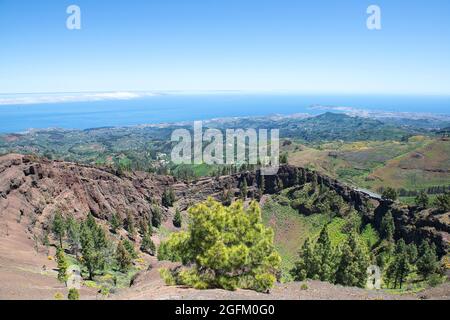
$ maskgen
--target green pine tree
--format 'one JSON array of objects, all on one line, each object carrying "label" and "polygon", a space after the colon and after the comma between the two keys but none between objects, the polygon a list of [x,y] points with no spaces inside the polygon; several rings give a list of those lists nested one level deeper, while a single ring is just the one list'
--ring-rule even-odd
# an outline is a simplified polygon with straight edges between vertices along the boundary
[{"label": "green pine tree", "polygon": [[350,286],[365,287],[367,279],[367,269],[369,265],[369,257],[366,246],[363,242],[358,241],[357,236],[354,232],[352,232],[343,246],[341,251],[341,255],[336,274],[336,283],[346,286]]},{"label": "green pine tree", "polygon": [[111,231],[114,233],[116,233],[118,229],[120,229],[122,226],[122,221],[120,217],[117,213],[113,213],[111,217],[110,225],[111,227]]},{"label": "green pine tree", "polygon": [[134,220],[132,215],[130,211],[128,211],[127,214],[127,220],[126,218],[127,226],[127,231],[130,237],[133,238],[136,236],[136,232]]},{"label": "green pine tree", "polygon": [[116,255],[116,260],[119,266],[120,271],[125,273],[126,272],[127,272],[132,264],[132,259],[128,251],[125,247],[122,241],[120,241],[117,246],[116,252],[115,257]]},{"label": "green pine tree", "polygon": [[151,238],[151,235],[148,231],[144,236],[142,240],[141,247],[140,247],[142,251],[147,253],[153,256],[156,254],[156,247],[154,243]]},{"label": "green pine tree", "polygon": [[295,280],[302,281],[309,279],[315,279],[318,277],[319,269],[319,262],[316,255],[315,256],[314,247],[310,239],[307,239],[304,243],[300,251],[299,255],[299,259],[296,263],[294,268],[291,272]]},{"label": "green pine tree", "polygon": [[173,221],[173,225],[178,228],[181,228],[182,224],[182,217],[180,212],[178,208],[177,207],[176,211]]},{"label": "green pine tree", "polygon": [[320,234],[319,238],[314,248],[314,254],[318,262],[318,271],[317,273],[318,277],[321,281],[334,282],[335,280],[336,264],[336,255],[335,251],[332,246],[329,238],[328,231],[326,225],[322,230]]},{"label": "green pine tree", "polygon": [[381,228],[381,234],[383,238],[389,241],[393,241],[394,234],[395,232],[395,226],[393,216],[392,217],[392,212],[389,210],[383,217],[381,223],[380,230]]},{"label": "green pine tree", "polygon": [[163,193],[162,198],[162,205],[166,207],[172,207],[174,203],[176,200],[175,194],[172,188],[166,188]]},{"label": "green pine tree", "polygon": [[386,275],[388,280],[388,283],[393,284],[393,288],[397,288],[397,287],[401,288],[407,276],[411,269],[411,266],[409,262],[409,257],[406,244],[402,238],[397,242],[394,254],[394,258],[388,267],[386,271]]},{"label": "green pine tree", "polygon": [[240,191],[242,200],[246,200],[248,192],[248,186],[246,178],[244,178],[241,184]]},{"label": "green pine tree", "polygon": [[66,221],[67,235],[69,245],[71,253],[78,257],[79,252],[81,247],[81,227],[80,223],[76,221],[73,217],[69,217]]},{"label": "green pine tree", "polygon": [[264,195],[265,191],[265,176],[262,174],[260,174],[259,181],[259,187],[258,185],[260,197],[262,197]]},{"label": "green pine tree", "polygon": [[429,198],[426,192],[422,190],[416,197],[415,200],[416,205],[422,208],[427,208],[429,204]]},{"label": "green pine tree", "polygon": [[161,224],[162,218],[161,211],[159,207],[155,205],[155,206],[152,207],[152,216],[151,218],[152,224],[155,228],[159,228],[159,227]]},{"label": "green pine tree", "polygon": [[61,213],[57,212],[54,216],[52,224],[52,231],[54,235],[59,241],[59,245],[62,249],[63,245],[63,239],[65,235],[66,228],[64,219]]},{"label": "green pine tree", "polygon": [[[95,220],[89,218],[89,215],[88,218],[82,225],[81,230],[81,244],[82,248],[81,251],[82,255],[81,260],[84,267],[88,270],[89,280],[93,280],[96,271],[98,270],[102,271],[105,265],[105,253],[101,247],[103,245],[103,237],[97,227]],[[96,239],[98,239],[99,243],[96,243]]]},{"label": "green pine tree", "polygon": [[225,207],[220,203],[210,198],[206,202],[200,203],[189,209],[189,222],[188,231],[173,233],[166,242],[162,243],[160,247],[164,248],[165,254],[158,253],[158,257],[168,257],[181,261],[186,268],[171,271],[167,270],[163,273],[171,273],[178,283],[200,289],[213,288],[223,288],[229,290],[243,288],[266,292],[273,286],[280,268],[281,258],[275,250],[273,243],[273,231],[263,225],[259,205],[254,201],[245,209],[242,201],[237,201],[229,207]]},{"label": "green pine tree", "polygon": [[57,250],[56,256],[58,271],[58,280],[61,282],[66,284],[68,279],[67,268],[68,270],[68,263],[65,256],[64,251],[60,246]]},{"label": "green pine tree", "polygon": [[138,256],[137,251],[136,253],[135,247],[132,242],[127,239],[126,239],[122,241],[122,242],[125,248],[128,252],[129,253],[131,258],[134,259],[136,259]]},{"label": "green pine tree", "polygon": [[388,187],[383,191],[382,195],[382,199],[386,200],[395,201],[397,200],[398,196],[398,194],[396,190],[390,187]]},{"label": "green pine tree", "polygon": [[414,265],[416,262],[418,258],[418,250],[416,245],[412,241],[407,247],[407,251],[409,262],[412,265]]},{"label": "green pine tree", "polygon": [[417,268],[419,273],[426,279],[433,274],[436,273],[439,267],[439,261],[436,252],[436,248],[434,244],[430,246],[429,241],[423,240],[419,248],[419,256],[417,262]]},{"label": "green pine tree", "polygon": [[446,191],[445,193],[436,197],[434,204],[438,210],[442,212],[446,212],[450,211],[450,191]]}]

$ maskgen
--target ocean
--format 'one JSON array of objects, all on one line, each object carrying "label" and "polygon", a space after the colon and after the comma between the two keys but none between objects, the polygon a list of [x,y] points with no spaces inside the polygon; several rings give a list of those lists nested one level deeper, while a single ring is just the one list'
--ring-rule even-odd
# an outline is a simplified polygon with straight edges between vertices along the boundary
[{"label": "ocean", "polygon": [[125,126],[171,122],[202,120],[217,118],[251,116],[262,116],[278,114],[287,115],[300,113],[317,114],[325,112],[323,108],[315,108],[314,105],[339,107],[345,108],[330,108],[329,111],[342,112],[349,108],[373,111],[439,114],[450,115],[450,97],[426,96],[389,96],[349,95],[304,95],[282,94],[201,94],[197,95],[167,94],[127,100],[108,100],[89,102],[68,102],[22,105],[0,105],[0,133],[16,133],[25,131],[32,128],[37,129],[50,128],[83,129],[110,126]]}]

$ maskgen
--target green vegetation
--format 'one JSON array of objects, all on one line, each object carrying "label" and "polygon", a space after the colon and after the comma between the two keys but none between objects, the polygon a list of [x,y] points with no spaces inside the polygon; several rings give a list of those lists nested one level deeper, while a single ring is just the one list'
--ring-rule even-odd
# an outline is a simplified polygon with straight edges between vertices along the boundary
[{"label": "green vegetation", "polygon": [[336,283],[346,286],[352,286],[365,287],[367,279],[367,275],[366,271],[369,265],[369,255],[365,244],[357,239],[357,235],[355,233],[351,233],[341,249],[342,253],[336,274]]},{"label": "green vegetation", "polygon": [[416,197],[415,200],[415,204],[420,207],[425,208],[427,208],[429,204],[429,198],[425,191],[422,190]]},{"label": "green vegetation", "polygon": [[395,230],[395,226],[393,217],[391,211],[388,211],[383,217],[381,223],[380,229],[381,232],[381,236],[385,239],[389,241],[392,241],[394,236]]},{"label": "green vegetation", "polygon": [[[139,256],[130,240],[117,241],[117,246],[104,227],[96,221],[92,214],[88,214],[86,220],[78,221],[71,217],[64,220],[60,214],[56,214],[51,222],[53,231],[58,242],[56,258],[58,265],[58,280],[62,282],[67,282],[67,270],[69,264],[77,264],[81,267],[82,275],[85,279],[84,284],[88,286],[103,288],[108,291],[113,288],[128,286],[137,269],[133,264],[133,260]],[[146,248],[149,252],[157,250],[148,243]],[[63,249],[64,245],[68,247],[69,254],[65,254]],[[58,226],[64,226],[62,230]]]},{"label": "green vegetation", "polygon": [[166,207],[172,207],[176,199],[174,192],[172,188],[168,188],[164,190],[162,197],[162,205]]},{"label": "green vegetation", "polygon": [[60,212],[57,212],[54,216],[52,224],[52,230],[55,237],[59,240],[60,248],[64,247],[63,246],[62,240],[65,235],[66,229],[64,218]]},{"label": "green vegetation", "polygon": [[178,208],[177,207],[176,211],[173,221],[173,225],[178,228],[181,228],[182,224],[182,217],[180,212]]},{"label": "green vegetation", "polygon": [[222,288],[233,291],[237,288],[246,288],[264,292],[270,289],[275,282],[281,259],[273,245],[273,231],[263,226],[261,218],[261,212],[256,202],[252,202],[248,209],[244,209],[242,202],[235,202],[229,208],[211,199],[188,209],[190,218],[188,231],[175,233],[161,246],[158,258],[181,261],[186,268],[182,270],[176,270],[163,272],[168,283],[177,283],[200,289],[213,288]]},{"label": "green vegetation", "polygon": [[69,300],[79,300],[80,295],[79,294],[78,290],[75,288],[71,288],[70,290],[69,288],[68,299]]},{"label": "green vegetation", "polygon": [[442,195],[437,196],[435,201],[435,205],[439,211],[443,212],[447,212],[450,211],[450,191],[448,191]]},{"label": "green vegetation", "polygon": [[[395,225],[400,223],[389,210],[377,225],[366,224],[355,210],[334,191],[322,186],[316,176],[307,184],[300,170],[296,175],[297,186],[286,190],[281,179],[276,180],[277,195],[262,197],[266,190],[265,176],[257,176],[255,193],[244,177],[239,185],[241,201],[253,196],[264,203],[261,214],[254,204],[246,210],[240,202],[231,204],[235,196],[232,186],[224,186],[221,205],[210,200],[189,209],[190,220],[186,231],[170,234],[174,228],[162,227],[163,214],[155,199],[147,216],[138,218],[129,213],[125,217],[115,213],[108,218],[111,234],[89,214],[85,221],[79,222],[58,212],[52,217],[49,227],[57,244],[58,280],[65,282],[68,261],[80,264],[87,285],[109,292],[109,287],[128,286],[137,268],[138,249],[159,258],[182,262],[185,266],[176,270],[161,270],[161,274],[168,284],[181,284],[197,288],[246,288],[267,291],[276,279],[282,281],[314,279],[361,287],[365,285],[366,267],[370,262],[382,268],[383,286],[397,291],[439,284],[443,278],[435,246],[425,241],[421,243],[405,243]],[[283,140],[280,162],[311,168],[352,185],[378,192],[385,199],[412,204],[424,209],[431,207],[436,214],[450,211],[450,143],[418,125],[399,125],[394,120],[382,121],[329,113],[305,119],[242,119],[211,124],[221,129],[232,127],[280,127]],[[0,135],[0,152],[38,153],[47,157],[103,166],[118,176],[127,175],[129,170],[141,170],[153,173],[168,174],[187,180],[203,176],[219,176],[255,169],[249,165],[176,165],[170,162],[168,155],[171,149],[170,134],[174,126],[137,128],[104,128],[81,131],[73,130],[48,130],[18,135],[3,139]],[[174,190],[167,186],[162,195],[162,205],[169,209],[177,205]],[[177,207],[172,223],[177,228],[187,228]],[[152,240],[153,228],[158,236],[169,239],[162,242],[158,250]],[[41,240],[47,247],[51,245],[46,232]],[[123,226],[127,232],[128,239],[123,239]]]},{"label": "green vegetation", "polygon": [[162,216],[160,208],[157,206],[153,206],[152,209],[151,223],[153,227],[157,228],[160,227],[162,218]]},{"label": "green vegetation", "polygon": [[56,257],[57,261],[58,273],[58,280],[61,282],[66,284],[68,279],[67,270],[69,266],[63,250],[60,246],[57,250]]},{"label": "green vegetation", "polygon": [[[272,196],[272,200],[268,200],[263,209],[264,222],[273,228],[275,233],[275,245],[282,258],[282,280],[287,281],[293,279],[301,281],[308,279],[320,280],[343,285],[365,287],[367,279],[367,267],[371,264],[377,264],[381,269],[385,287],[404,290],[406,282],[409,288],[425,288],[428,282],[435,283],[442,280],[435,248],[425,242],[419,251],[414,243],[406,245],[401,238],[397,243],[394,241],[395,225],[391,210],[386,212],[377,231],[371,223],[363,225],[361,217],[336,195],[314,182],[283,190],[279,195]],[[292,258],[299,248],[299,258],[293,265]],[[286,270],[290,270],[291,278],[286,275]]]},{"label": "green vegetation", "polygon": [[393,283],[393,288],[397,288],[398,284],[401,289],[402,285],[410,271],[411,271],[410,258],[408,255],[407,246],[402,238],[396,245],[395,249],[394,258],[392,262],[389,265],[386,271],[386,276],[388,285]]},{"label": "green vegetation", "polygon": [[148,230],[144,235],[142,240],[141,247],[140,246],[141,251],[145,252],[153,256],[156,252],[156,247],[154,243],[151,238],[151,234]]},{"label": "green vegetation", "polygon": [[327,227],[323,227],[318,240],[314,244],[308,239],[304,244],[300,253],[300,258],[292,272],[294,279],[302,281],[308,279],[318,280],[350,286],[355,286],[364,287],[367,279],[366,270],[369,265],[369,260],[368,251],[365,243],[357,240],[357,236],[352,232],[348,237],[346,241],[342,243],[339,249],[333,247],[329,238]]},{"label": "green vegetation", "polygon": [[122,221],[117,213],[114,213],[111,218],[110,224],[111,226],[111,231],[114,233],[116,233],[118,229],[122,227]]},{"label": "green vegetation", "polygon": [[119,267],[119,269],[123,272],[127,272],[132,264],[132,256],[129,251],[126,248],[123,241],[122,241],[117,245],[116,252],[116,259],[118,263]]},{"label": "green vegetation", "polygon": [[124,247],[127,251],[132,259],[136,259],[138,256],[138,255],[132,242],[127,239],[126,239],[121,242],[122,243]]},{"label": "green vegetation", "polygon": [[437,259],[435,244],[431,245],[427,241],[423,241],[419,249],[419,257],[417,261],[417,267],[418,271],[425,279],[436,273],[439,267],[438,257]]},{"label": "green vegetation", "polygon": [[129,236],[134,239],[136,235],[135,223],[133,218],[130,211],[129,213],[128,211],[126,221],[126,228]]},{"label": "green vegetation", "polygon": [[386,200],[390,200],[393,201],[397,200],[398,196],[398,194],[396,190],[390,187],[387,187],[382,193],[382,198]]}]

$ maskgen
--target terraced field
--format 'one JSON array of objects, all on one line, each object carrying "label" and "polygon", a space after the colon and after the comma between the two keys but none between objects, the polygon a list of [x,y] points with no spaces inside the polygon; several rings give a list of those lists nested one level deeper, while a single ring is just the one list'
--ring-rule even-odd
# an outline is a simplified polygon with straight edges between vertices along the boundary
[{"label": "terraced field", "polygon": [[434,186],[450,185],[450,141],[421,136],[415,136],[406,141],[366,141],[346,143],[342,142],[325,143],[312,146],[306,146],[294,143],[283,147],[283,151],[289,153],[289,163],[300,166],[309,167],[353,185],[377,191],[381,187],[393,187],[398,189],[402,188],[408,190],[418,190]]}]

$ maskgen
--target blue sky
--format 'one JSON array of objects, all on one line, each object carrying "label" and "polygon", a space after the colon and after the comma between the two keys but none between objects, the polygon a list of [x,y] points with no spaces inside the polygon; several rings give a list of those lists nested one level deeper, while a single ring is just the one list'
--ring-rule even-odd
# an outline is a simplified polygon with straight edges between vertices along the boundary
[{"label": "blue sky", "polygon": [[[200,0],[116,1],[96,0],[48,1],[0,0],[0,93],[142,90],[219,90],[284,91],[314,93],[450,94],[450,0],[398,0],[392,1],[366,0]],[[382,31],[371,31],[366,28],[366,8],[372,4],[380,5],[382,12]],[[75,31],[66,30],[66,7],[72,4],[80,5],[82,16],[82,29]]]}]

